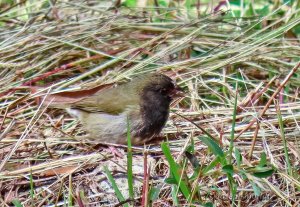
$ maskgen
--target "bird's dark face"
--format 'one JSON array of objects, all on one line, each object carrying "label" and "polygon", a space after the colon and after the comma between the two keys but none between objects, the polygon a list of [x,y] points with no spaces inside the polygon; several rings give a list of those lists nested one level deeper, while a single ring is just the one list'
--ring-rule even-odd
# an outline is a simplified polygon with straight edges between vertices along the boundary
[{"label": "bird's dark face", "polygon": [[183,96],[183,93],[180,87],[178,87],[176,83],[170,78],[164,75],[160,74],[152,74],[154,75],[150,76],[149,80],[143,91],[144,95],[148,93],[148,98],[159,99],[163,100],[169,104],[174,98]]},{"label": "bird's dark face", "polygon": [[171,101],[176,97],[183,96],[181,89],[179,88],[173,80],[166,76],[161,74],[153,74],[148,77],[147,82],[144,86],[141,97],[141,113],[143,117],[143,122],[144,120],[143,126],[138,135],[142,137],[148,138],[160,133],[166,122],[168,118],[169,114],[169,109]]}]

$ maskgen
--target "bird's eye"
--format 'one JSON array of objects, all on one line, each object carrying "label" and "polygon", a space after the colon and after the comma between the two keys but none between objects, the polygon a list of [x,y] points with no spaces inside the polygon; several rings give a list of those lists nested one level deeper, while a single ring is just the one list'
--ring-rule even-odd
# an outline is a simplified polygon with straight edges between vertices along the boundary
[{"label": "bird's eye", "polygon": [[164,88],[160,90],[161,95],[162,94],[166,94],[167,92],[167,90],[168,89]]}]

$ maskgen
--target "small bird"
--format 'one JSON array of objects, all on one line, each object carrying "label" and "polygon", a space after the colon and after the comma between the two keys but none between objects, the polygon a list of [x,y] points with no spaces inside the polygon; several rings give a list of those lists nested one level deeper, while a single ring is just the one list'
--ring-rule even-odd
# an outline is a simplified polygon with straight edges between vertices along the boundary
[{"label": "small bird", "polygon": [[129,82],[118,85],[114,87],[103,89],[89,96],[69,104],[63,104],[55,105],[56,108],[65,108],[70,115],[76,117],[82,124],[89,134],[88,138],[92,138],[100,142],[123,144],[127,143],[128,122],[131,136],[131,141],[133,145],[143,144],[159,134],[165,125],[169,115],[169,111],[170,103],[176,98],[183,97],[183,93],[181,89],[172,79],[165,75],[158,73],[150,73],[148,74],[139,76],[134,78]]}]

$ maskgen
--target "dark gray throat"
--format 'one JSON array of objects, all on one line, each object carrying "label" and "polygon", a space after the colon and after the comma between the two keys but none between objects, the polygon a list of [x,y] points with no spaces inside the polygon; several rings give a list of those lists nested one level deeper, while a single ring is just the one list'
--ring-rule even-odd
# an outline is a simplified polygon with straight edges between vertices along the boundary
[{"label": "dark gray throat", "polygon": [[141,98],[141,102],[140,106],[143,119],[143,126],[141,130],[139,130],[139,136],[142,138],[148,138],[153,136],[159,134],[165,125],[167,121],[169,114],[169,107],[171,100],[171,98],[163,95],[154,91],[145,91],[142,96]]}]

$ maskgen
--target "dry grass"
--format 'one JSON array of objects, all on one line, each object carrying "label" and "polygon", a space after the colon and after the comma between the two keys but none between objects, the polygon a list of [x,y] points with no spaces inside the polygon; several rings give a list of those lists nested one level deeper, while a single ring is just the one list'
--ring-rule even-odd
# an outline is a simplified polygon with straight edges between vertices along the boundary
[{"label": "dry grass", "polygon": [[[220,14],[214,14],[198,19],[188,20],[176,10],[158,14],[155,10],[134,11],[123,9],[110,9],[92,4],[60,3],[50,10],[44,9],[37,13],[32,12],[28,21],[17,21],[13,18],[7,20],[5,25],[0,30],[0,124],[0,155],[2,159],[0,166],[0,206],[10,206],[13,199],[18,199],[25,206],[63,205],[67,203],[82,206],[97,205],[113,206],[119,204],[103,170],[103,166],[108,166],[119,186],[126,194],[126,156],[116,158],[105,146],[86,141],[75,140],[74,136],[83,133],[80,124],[63,111],[50,109],[42,105],[37,105],[35,99],[39,94],[31,91],[31,86],[44,86],[47,93],[68,89],[73,90],[126,79],[138,74],[159,71],[168,75],[177,81],[187,92],[187,97],[173,105],[170,119],[162,134],[170,139],[170,148],[174,159],[180,162],[184,157],[184,151],[193,139],[195,143],[195,155],[200,164],[204,166],[210,163],[215,157],[197,137],[204,134],[195,124],[201,126],[217,139],[225,152],[229,146],[234,108],[235,87],[237,82],[239,86],[235,138],[254,120],[258,120],[234,141],[234,148],[238,149],[243,157],[242,164],[243,168],[250,168],[259,162],[262,152],[266,153],[268,160],[277,170],[272,176],[265,178],[250,177],[246,179],[238,174],[233,175],[238,185],[236,203],[242,206],[299,206],[300,126],[299,70],[291,71],[297,66],[300,55],[299,40],[288,36],[287,32],[300,23],[299,12],[294,11],[281,18],[266,17],[261,19],[240,19],[226,18]],[[133,171],[135,179],[135,206],[141,205],[141,195],[144,176],[144,157],[143,153],[147,152],[148,167],[150,167],[149,183],[159,189],[158,198],[152,202],[153,206],[175,206],[171,193],[172,185],[163,182],[168,175],[168,164],[158,143],[151,146],[133,148]],[[216,206],[230,206],[230,192],[227,177],[223,175],[221,167],[216,167],[198,179],[202,201],[210,201]],[[256,198],[249,180],[261,188],[261,195]],[[179,192],[177,201],[184,206],[189,204]],[[271,96],[290,74],[289,78],[277,95]],[[288,156],[291,166],[286,162],[284,140],[287,144]],[[126,155],[126,147],[119,147],[119,154]],[[282,116],[282,123],[278,117],[279,109]],[[262,28],[255,29],[260,25],[266,25]],[[281,132],[280,123],[284,126]],[[261,113],[265,107],[265,113]],[[190,165],[188,171],[192,171]]]}]

